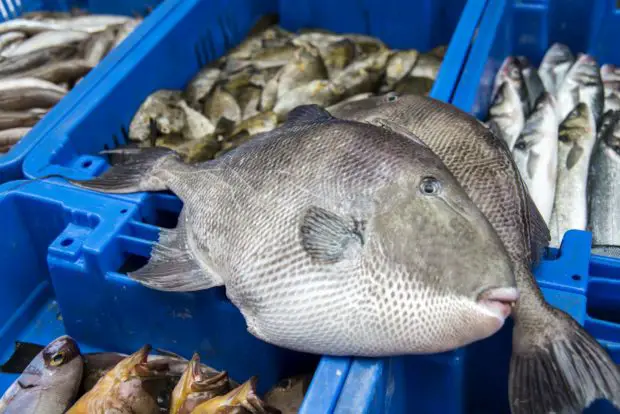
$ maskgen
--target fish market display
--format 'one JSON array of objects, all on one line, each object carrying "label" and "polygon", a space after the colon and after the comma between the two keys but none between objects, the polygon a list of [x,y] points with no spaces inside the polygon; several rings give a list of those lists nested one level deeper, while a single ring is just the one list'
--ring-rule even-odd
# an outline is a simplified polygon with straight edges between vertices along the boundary
[{"label": "fish market display", "polygon": [[71,12],[38,12],[28,13],[19,18],[0,23],[0,153],[7,152],[102,59],[128,35],[143,19],[124,16],[87,14],[78,9]]},{"label": "fish market display", "polygon": [[543,248],[548,244],[550,237],[548,228],[529,195],[505,142],[475,118],[448,104],[425,97],[390,93],[382,97],[375,97],[349,103],[331,112],[337,117],[362,121],[388,120],[404,128],[429,146],[432,151],[439,156],[471,199],[490,222],[505,246],[513,264],[519,296],[512,313],[515,322],[513,337],[509,384],[509,401],[512,414],[579,413],[597,398],[608,399],[620,409],[620,372],[606,351],[575,321],[567,314],[550,306],[545,300],[530,269],[540,260]]},{"label": "fish market display", "polygon": [[152,288],[170,291],[193,291],[224,285],[229,299],[241,310],[251,334],[267,342],[293,350],[318,354],[375,356],[437,352],[453,349],[495,333],[503,324],[517,298],[514,277],[507,254],[492,227],[459,186],[442,162],[413,135],[403,135],[385,127],[336,119],[317,105],[299,106],[282,125],[247,142],[222,157],[199,164],[185,164],[175,152],[164,148],[122,149],[111,151],[127,155],[123,161],[91,181],[73,181],[79,186],[112,193],[171,190],[185,203],[176,229],[163,231],[148,264],[128,276]]},{"label": "fish market display", "polygon": [[[72,337],[62,336],[43,348],[35,344],[26,344],[31,348],[41,348],[40,352],[22,371],[21,375],[0,400],[0,413],[7,414],[37,413],[46,414],[105,414],[109,413],[124,414],[214,414],[227,413],[250,414],[292,414],[297,413],[312,376],[304,375],[284,379],[278,383],[261,398],[256,389],[258,378],[253,376],[241,385],[229,378],[227,372],[219,372],[201,363],[197,353],[189,360],[174,356],[150,354],[151,346],[147,344],[131,355],[115,353],[100,353],[82,354]],[[23,359],[27,354],[16,349],[14,356],[21,352]]]},{"label": "fish market display", "polygon": [[[487,124],[507,145],[511,151],[521,176],[537,208],[551,231],[551,246],[558,248],[566,231],[573,229],[592,231],[594,248],[617,245],[620,241],[620,228],[615,227],[615,194],[620,192],[620,182],[615,177],[614,140],[613,135],[617,116],[614,111],[620,111],[620,69],[610,63],[600,66],[592,56],[585,54],[575,54],[565,45],[556,42],[547,50],[537,71],[524,56],[507,57],[495,78],[493,103],[489,109]],[[538,101],[547,103],[544,108],[531,104]],[[551,110],[552,105],[555,109],[555,115]]]},{"label": "fish market display", "polygon": [[416,50],[391,50],[379,40],[369,36],[353,34],[337,34],[324,31],[303,30],[298,33],[291,33],[277,26],[272,26],[248,38],[225,56],[201,69],[183,90],[159,90],[147,97],[135,114],[129,127],[129,138],[141,147],[157,146],[173,149],[190,163],[213,159],[238,146],[257,134],[271,130],[284,121],[289,112],[299,105],[316,104],[325,108],[393,90],[405,93],[428,94],[437,76],[446,48],[442,45],[424,54]]}]

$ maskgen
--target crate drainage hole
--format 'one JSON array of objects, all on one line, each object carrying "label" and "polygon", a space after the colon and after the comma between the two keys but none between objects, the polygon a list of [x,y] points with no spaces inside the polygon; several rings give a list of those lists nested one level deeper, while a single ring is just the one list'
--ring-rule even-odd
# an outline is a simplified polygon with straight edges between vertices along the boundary
[{"label": "crate drainage hole", "polygon": [[92,165],[92,161],[91,160],[87,160],[82,163],[82,167],[85,168],[87,168],[91,166]]},{"label": "crate drainage hole", "polygon": [[123,214],[127,213],[128,210],[126,209],[122,209],[121,208],[120,213]]},{"label": "crate drainage hole", "polygon": [[68,239],[63,239],[60,244],[62,245],[60,246],[66,247],[70,246],[72,244],[74,240],[70,238],[66,238]]},{"label": "crate drainage hole", "polygon": [[576,274],[571,276],[572,280],[576,281],[580,281],[581,280],[581,276]]},{"label": "crate drainage hole", "polygon": [[135,271],[141,268],[146,265],[149,259],[145,257],[137,255],[131,254],[127,254],[124,262],[118,270],[118,273],[124,274]]}]

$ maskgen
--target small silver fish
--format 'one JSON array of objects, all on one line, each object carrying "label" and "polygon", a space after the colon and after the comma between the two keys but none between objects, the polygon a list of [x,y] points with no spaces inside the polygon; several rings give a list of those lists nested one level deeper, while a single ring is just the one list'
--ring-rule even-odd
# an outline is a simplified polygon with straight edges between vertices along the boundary
[{"label": "small silver fish", "polygon": [[557,177],[558,143],[558,123],[556,115],[555,100],[551,94],[544,92],[539,98],[534,107],[533,111],[527,119],[523,129],[513,148],[512,153],[516,164],[534,202],[546,223],[550,220],[554,202]]},{"label": "small silver fish", "polygon": [[553,210],[550,221],[549,227],[551,234],[551,246],[559,247],[565,232],[572,229],[585,230],[587,225],[588,210],[587,205],[587,178],[591,155],[596,139],[596,126],[593,114],[587,104],[581,102],[577,106],[561,124],[559,128],[557,184]]},{"label": "small silver fish", "polygon": [[605,129],[601,129],[601,133],[591,157],[588,180],[589,200],[589,227],[592,231],[593,245],[620,245],[620,220],[618,220],[617,212],[620,205],[620,111],[609,111],[605,114],[603,123],[610,123]]},{"label": "small silver fish", "polygon": [[516,58],[512,56],[507,56],[503,62],[495,77],[491,98],[493,100],[494,100],[502,84],[506,82],[511,84],[518,94],[524,116],[528,115],[530,111],[529,99],[527,93],[527,89],[523,75],[520,69],[519,64]]},{"label": "small silver fish", "polygon": [[113,47],[115,37],[115,33],[111,30],[107,30],[92,36],[89,40],[84,43],[84,59],[93,67],[97,65]]},{"label": "small silver fish", "polygon": [[24,55],[36,51],[58,46],[76,43],[87,39],[91,36],[87,33],[75,31],[51,31],[49,32],[40,33],[24,41],[14,48],[0,52],[0,56],[7,58]]},{"label": "small silver fish", "polygon": [[544,56],[538,70],[539,76],[546,90],[557,97],[557,93],[560,86],[569,70],[576,60],[570,49],[566,45],[558,43],[554,43],[547,51]]},{"label": "small silver fish", "polygon": [[585,102],[593,113],[595,124],[598,124],[603,113],[604,97],[603,86],[599,67],[596,61],[590,56],[586,54],[582,54],[578,58],[574,65],[570,68],[558,90],[557,95],[557,100],[558,118],[563,121],[579,102]]},{"label": "small silver fish", "polygon": [[55,340],[43,349],[32,361],[20,376],[5,393],[0,401],[0,413],[9,414],[41,413],[48,414],[63,414],[73,402],[77,394],[82,377],[83,363],[78,346],[74,340],[66,335]]},{"label": "small silver fish", "polygon": [[604,89],[604,111],[613,110],[620,110],[620,68],[610,64],[604,64],[601,68],[601,77]]},{"label": "small silver fish", "polygon": [[20,32],[15,31],[13,32],[7,32],[0,35],[0,51],[2,51],[9,46],[17,42],[23,41],[26,37],[26,33]]},{"label": "small silver fish", "polygon": [[512,82],[504,82],[499,88],[496,94],[493,102],[489,110],[488,124],[496,124],[497,129],[500,134],[500,138],[505,141],[509,150],[512,150],[525,124],[525,116],[518,92]]},{"label": "small silver fish", "polygon": [[539,75],[537,69],[532,66],[528,59],[523,56],[518,56],[517,59],[525,84],[529,101],[529,107],[534,108],[539,97],[545,92],[545,88]]}]

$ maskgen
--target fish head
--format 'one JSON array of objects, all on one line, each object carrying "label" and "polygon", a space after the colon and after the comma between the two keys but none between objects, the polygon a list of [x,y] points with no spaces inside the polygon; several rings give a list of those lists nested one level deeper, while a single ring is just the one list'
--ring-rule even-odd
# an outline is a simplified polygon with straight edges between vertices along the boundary
[{"label": "fish head", "polygon": [[559,142],[564,144],[571,145],[575,144],[583,146],[583,142],[589,140],[589,137],[596,133],[596,127],[592,111],[587,103],[580,102],[568,115],[561,124],[559,128]]},{"label": "fish head", "polygon": [[502,78],[520,85],[523,84],[523,80],[518,60],[512,56],[508,56],[503,62],[499,70],[499,74]]},{"label": "fish head", "polygon": [[599,66],[595,59],[591,56],[587,54],[580,54],[574,65],[571,69],[567,77],[572,78],[579,86],[584,87],[601,86],[601,76]]},{"label": "fish head", "polygon": [[546,53],[542,63],[551,66],[559,65],[573,62],[574,57],[569,47],[563,44],[559,43],[554,43],[548,50]]},{"label": "fish head", "polygon": [[615,152],[620,157],[620,111],[614,111],[610,116],[610,124],[606,134],[604,136],[603,142],[607,147]]},{"label": "fish head", "polygon": [[109,375],[119,379],[123,382],[127,381],[133,378],[144,378],[152,376],[157,373],[148,364],[148,355],[151,350],[151,345],[146,345],[131,355],[125,358],[116,365],[108,374]]},{"label": "fish head", "polygon": [[63,336],[58,338],[49,344],[41,351],[40,355],[44,374],[55,377],[72,377],[77,376],[81,377],[83,362],[79,347],[73,338],[67,336]]},{"label": "fish head", "polygon": [[417,335],[415,349],[397,349],[399,353],[438,352],[454,349],[491,335],[502,327],[518,296],[512,265],[507,253],[494,229],[440,159],[421,142],[392,182],[376,192],[376,211],[369,219],[368,226],[367,249],[364,255],[365,267],[373,280],[372,286],[382,286],[379,290],[369,295],[368,300],[385,319],[380,321],[392,335]]},{"label": "fish head", "polygon": [[514,144],[513,153],[529,151],[535,145],[540,144],[543,139],[552,135],[547,131],[557,131],[557,120],[555,106],[555,99],[550,93],[544,92],[536,101],[533,111],[529,116],[518,139]]},{"label": "fish head", "polygon": [[500,86],[494,98],[491,106],[489,110],[489,116],[494,117],[517,119],[524,117],[521,107],[521,101],[517,90],[512,82],[503,82]]}]

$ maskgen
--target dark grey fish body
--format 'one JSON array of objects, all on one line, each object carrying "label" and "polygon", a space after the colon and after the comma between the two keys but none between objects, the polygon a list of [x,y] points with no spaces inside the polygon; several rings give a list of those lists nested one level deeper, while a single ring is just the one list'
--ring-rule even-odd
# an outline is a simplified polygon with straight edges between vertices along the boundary
[{"label": "dark grey fish body", "polygon": [[225,284],[228,298],[241,310],[251,334],[281,347],[319,354],[372,356],[435,352],[452,349],[495,333],[510,312],[510,302],[517,300],[513,274],[505,252],[490,225],[452,177],[440,160],[417,138],[372,125],[335,119],[317,106],[303,106],[291,113],[283,126],[258,136],[211,162],[186,166],[173,153],[160,149],[144,150],[90,182],[73,182],[87,188],[119,193],[170,189],[185,202],[176,230],[163,230],[148,265],[129,276],[155,289],[176,291],[199,290]]},{"label": "dark grey fish body", "polygon": [[[450,105],[426,97],[389,95],[353,102],[334,111],[335,116],[347,119],[364,120],[382,117],[402,125],[426,143],[441,159],[494,227],[513,261],[520,297],[513,315],[515,320],[509,388],[511,410],[513,414],[561,412],[579,412],[598,398],[607,398],[620,408],[620,373],[610,357],[592,337],[568,315],[552,307],[545,302],[530,269],[532,264],[539,260],[542,250],[549,242],[549,231],[523,184],[507,146],[475,118]],[[582,359],[584,348],[589,353]],[[576,366],[580,369],[579,376],[575,372]],[[540,378],[547,378],[544,384],[540,382]]]},{"label": "dark grey fish body", "polygon": [[15,382],[11,386],[0,400],[0,414],[23,414],[27,413],[48,414],[62,414],[70,407],[76,396],[82,377],[83,363],[78,346],[73,339],[65,336],[57,339],[48,345],[30,364]]},{"label": "dark grey fish body", "polygon": [[611,112],[604,115],[611,118],[611,124],[598,140],[591,158],[588,180],[589,200],[589,227],[592,231],[593,245],[613,245],[620,246],[620,220],[617,213],[620,205],[620,112]]}]

